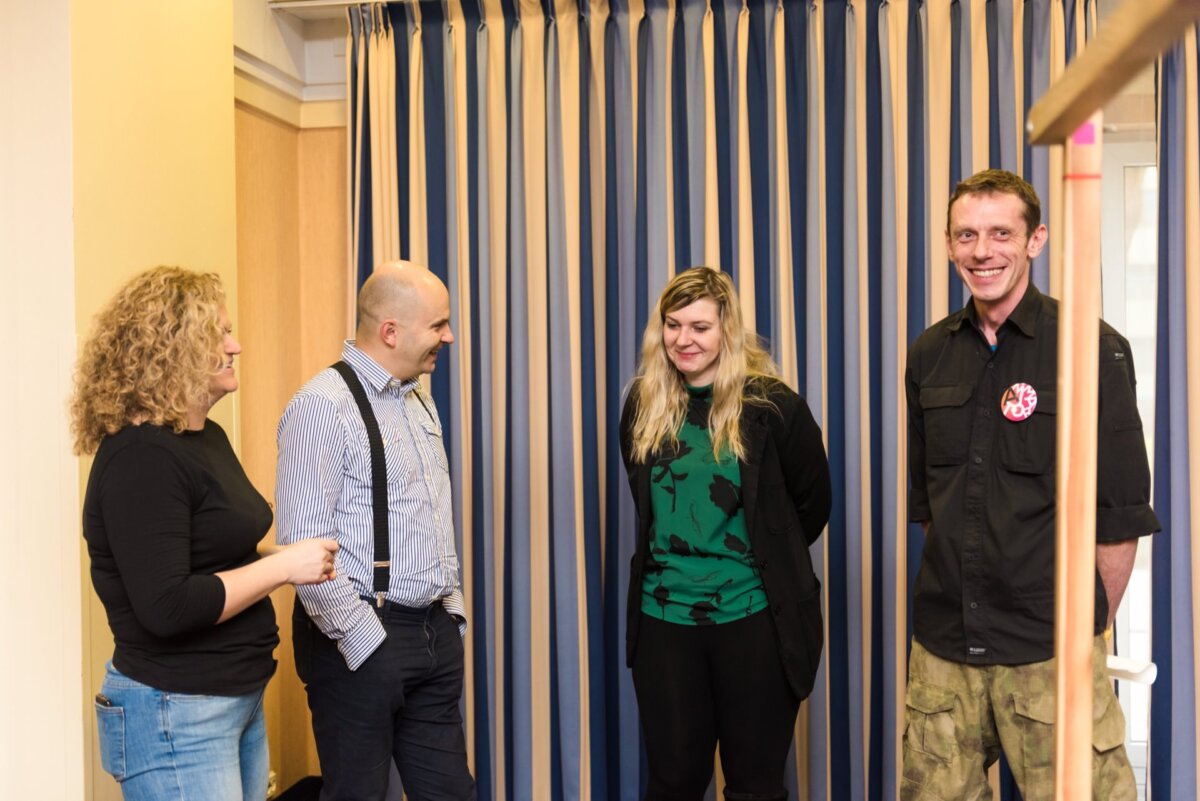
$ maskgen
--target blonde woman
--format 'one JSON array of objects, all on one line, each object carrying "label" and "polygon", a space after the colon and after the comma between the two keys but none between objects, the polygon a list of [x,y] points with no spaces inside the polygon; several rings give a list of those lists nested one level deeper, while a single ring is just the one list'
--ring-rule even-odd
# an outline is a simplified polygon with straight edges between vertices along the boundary
[{"label": "blonde woman", "polygon": [[803,399],[781,382],[754,332],[743,329],[738,298],[728,275],[705,266],[680,272],[663,291],[644,333],[641,363],[627,399],[620,424],[621,447],[637,513],[637,536],[628,597],[627,658],[632,669],[648,758],[649,778],[645,801],[698,801],[712,778],[714,749],[719,742],[727,801],[782,801],[787,795],[782,779],[799,703],[811,691],[823,643],[820,592],[807,549],[825,527],[831,507],[830,477],[821,433]]},{"label": "blonde woman", "polygon": [[95,703],[103,768],[121,784],[124,798],[132,801],[194,798],[259,801],[267,796],[268,758],[262,705],[263,689],[276,668],[272,653],[279,639],[268,593],[286,583],[321,583],[334,575],[334,540],[307,540],[260,559],[255,549],[272,524],[271,508],[248,480],[222,428],[206,417],[214,402],[238,388],[233,358],[242,350],[233,337],[218,276],[162,266],[133,278],[100,313],[78,360],[71,413],[76,450],[95,454],[84,501],[83,525],[95,590],[104,605],[116,647]]}]

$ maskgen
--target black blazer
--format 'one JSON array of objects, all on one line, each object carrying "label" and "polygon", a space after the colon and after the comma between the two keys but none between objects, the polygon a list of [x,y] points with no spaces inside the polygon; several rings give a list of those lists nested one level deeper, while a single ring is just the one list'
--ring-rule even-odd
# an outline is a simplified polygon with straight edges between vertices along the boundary
[{"label": "black blazer", "polygon": [[[758,564],[775,627],[785,671],[793,691],[802,699],[811,693],[823,644],[820,584],[813,571],[808,546],[816,540],[827,523],[832,503],[829,468],[821,433],[805,401],[780,381],[771,381],[767,395],[774,407],[745,403],[740,425],[747,458],[740,463],[744,513],[750,543]],[[632,425],[636,408],[635,394],[631,391],[623,410],[619,428],[622,453],[637,514],[637,537],[630,575],[627,612],[627,664],[632,665],[639,633],[642,589],[651,522],[650,466],[632,461]]]}]

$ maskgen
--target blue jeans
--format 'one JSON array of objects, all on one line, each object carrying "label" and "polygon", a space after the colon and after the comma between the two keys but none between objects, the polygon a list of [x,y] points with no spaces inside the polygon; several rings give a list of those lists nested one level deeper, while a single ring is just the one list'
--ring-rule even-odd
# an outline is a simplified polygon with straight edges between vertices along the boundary
[{"label": "blue jeans", "polygon": [[95,702],[102,767],[120,783],[125,801],[264,801],[267,792],[269,763],[261,690],[246,695],[226,697],[160,691],[123,675],[108,663],[100,697]]},{"label": "blue jeans", "polygon": [[463,690],[464,650],[457,624],[439,603],[421,611],[389,604],[377,612],[387,633],[386,639],[356,671],[350,671],[335,642],[326,637],[308,617],[297,599],[293,621],[293,641],[298,675],[305,683],[323,779],[322,801],[381,801],[388,796],[390,766],[394,760],[409,801],[475,801],[476,789],[468,767],[463,723],[459,706]]}]

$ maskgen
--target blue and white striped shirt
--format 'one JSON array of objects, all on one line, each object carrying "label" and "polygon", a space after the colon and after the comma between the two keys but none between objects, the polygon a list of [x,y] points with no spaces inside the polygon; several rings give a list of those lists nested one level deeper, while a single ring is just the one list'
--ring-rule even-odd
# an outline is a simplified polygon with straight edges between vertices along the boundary
[{"label": "blue and white striped shirt", "polygon": [[[366,597],[373,595],[373,562],[372,489],[369,443],[360,412],[343,378],[331,368],[322,371],[297,392],[284,411],[277,433],[278,455],[276,497],[278,542],[288,544],[307,538],[330,537],[341,545],[336,557],[337,578],[319,585],[296,587],[303,606],[323,633],[335,640],[351,671],[357,669],[383,641],[387,635]],[[341,355],[360,378],[379,425],[387,464],[391,573],[386,600],[417,608],[441,600],[448,612],[466,620],[455,546],[448,464],[436,408],[415,379],[401,382],[348,340]]]}]

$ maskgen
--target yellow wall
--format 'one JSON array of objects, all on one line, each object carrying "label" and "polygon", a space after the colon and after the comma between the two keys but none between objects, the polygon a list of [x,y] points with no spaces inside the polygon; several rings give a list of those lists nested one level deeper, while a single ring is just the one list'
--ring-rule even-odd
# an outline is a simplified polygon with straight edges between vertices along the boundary
[{"label": "yellow wall", "polygon": [[[302,381],[335,357],[346,328],[345,132],[337,126],[345,111],[337,103],[303,104],[256,91],[260,104],[291,110],[300,126],[246,105],[234,112],[239,83],[234,74],[233,5],[198,1],[127,0],[117,5],[49,0],[0,14],[0,52],[22,57],[22,67],[42,59],[41,82],[30,84],[13,68],[0,81],[6,96],[35,92],[25,128],[4,128],[2,156],[21,153],[0,166],[23,165],[0,193],[8,229],[34,219],[11,252],[46,269],[17,273],[5,268],[1,296],[14,300],[5,324],[36,332],[39,309],[16,299],[50,294],[68,299],[43,351],[31,351],[57,398],[66,398],[76,339],[88,333],[93,316],[123,281],[158,263],[214,271],[222,276],[234,325],[245,349],[239,372],[241,391],[216,406],[212,415],[228,432],[259,489],[270,499],[273,489],[274,425],[282,406]],[[50,590],[58,605],[37,605],[50,641],[67,643],[45,657],[64,666],[60,674],[47,672],[40,710],[54,737],[37,735],[36,742],[63,741],[64,752],[51,751],[55,765],[21,796],[117,801],[118,785],[100,769],[90,698],[98,689],[113,644],[102,607],[92,592],[78,523],[79,497],[91,461],[71,458],[60,405],[46,408],[54,434],[39,485],[54,496],[61,513],[25,563],[49,560],[62,567],[65,591],[41,573],[36,590],[12,579],[4,583],[8,607]],[[289,634],[290,588],[275,597],[281,625],[280,672],[268,692],[268,729],[281,789],[317,769],[303,693],[291,667]],[[7,724],[0,729],[0,765],[8,789],[21,791],[21,754]],[[19,491],[21,472],[32,460],[0,457],[3,486]],[[0,520],[27,527],[23,509],[36,507],[44,518],[50,504],[5,503]],[[25,56],[8,46],[7,32],[22,33],[14,39],[38,44]],[[59,193],[45,203],[19,190],[27,184],[45,196],[57,177]],[[0,677],[10,687],[15,666],[0,658]],[[5,418],[29,418],[34,409],[15,408]],[[50,482],[56,469],[68,484],[65,490]],[[28,33],[51,31],[50,46]],[[239,316],[239,297],[256,313]]]},{"label": "yellow wall", "polygon": [[[119,3],[73,2],[70,8],[70,43],[73,121],[76,315],[81,335],[89,329],[92,316],[122,282],[134,273],[162,263],[220,272],[229,296],[229,312],[237,327],[237,307],[232,40],[232,8],[227,2],[125,0]],[[85,573],[81,577],[84,601],[83,671],[88,698],[97,690],[112,644],[106,620]],[[86,761],[88,799],[119,799],[116,783],[99,769],[90,714],[84,729],[93,757]],[[218,405],[212,416],[228,430],[236,448],[239,442],[236,395]]]}]

